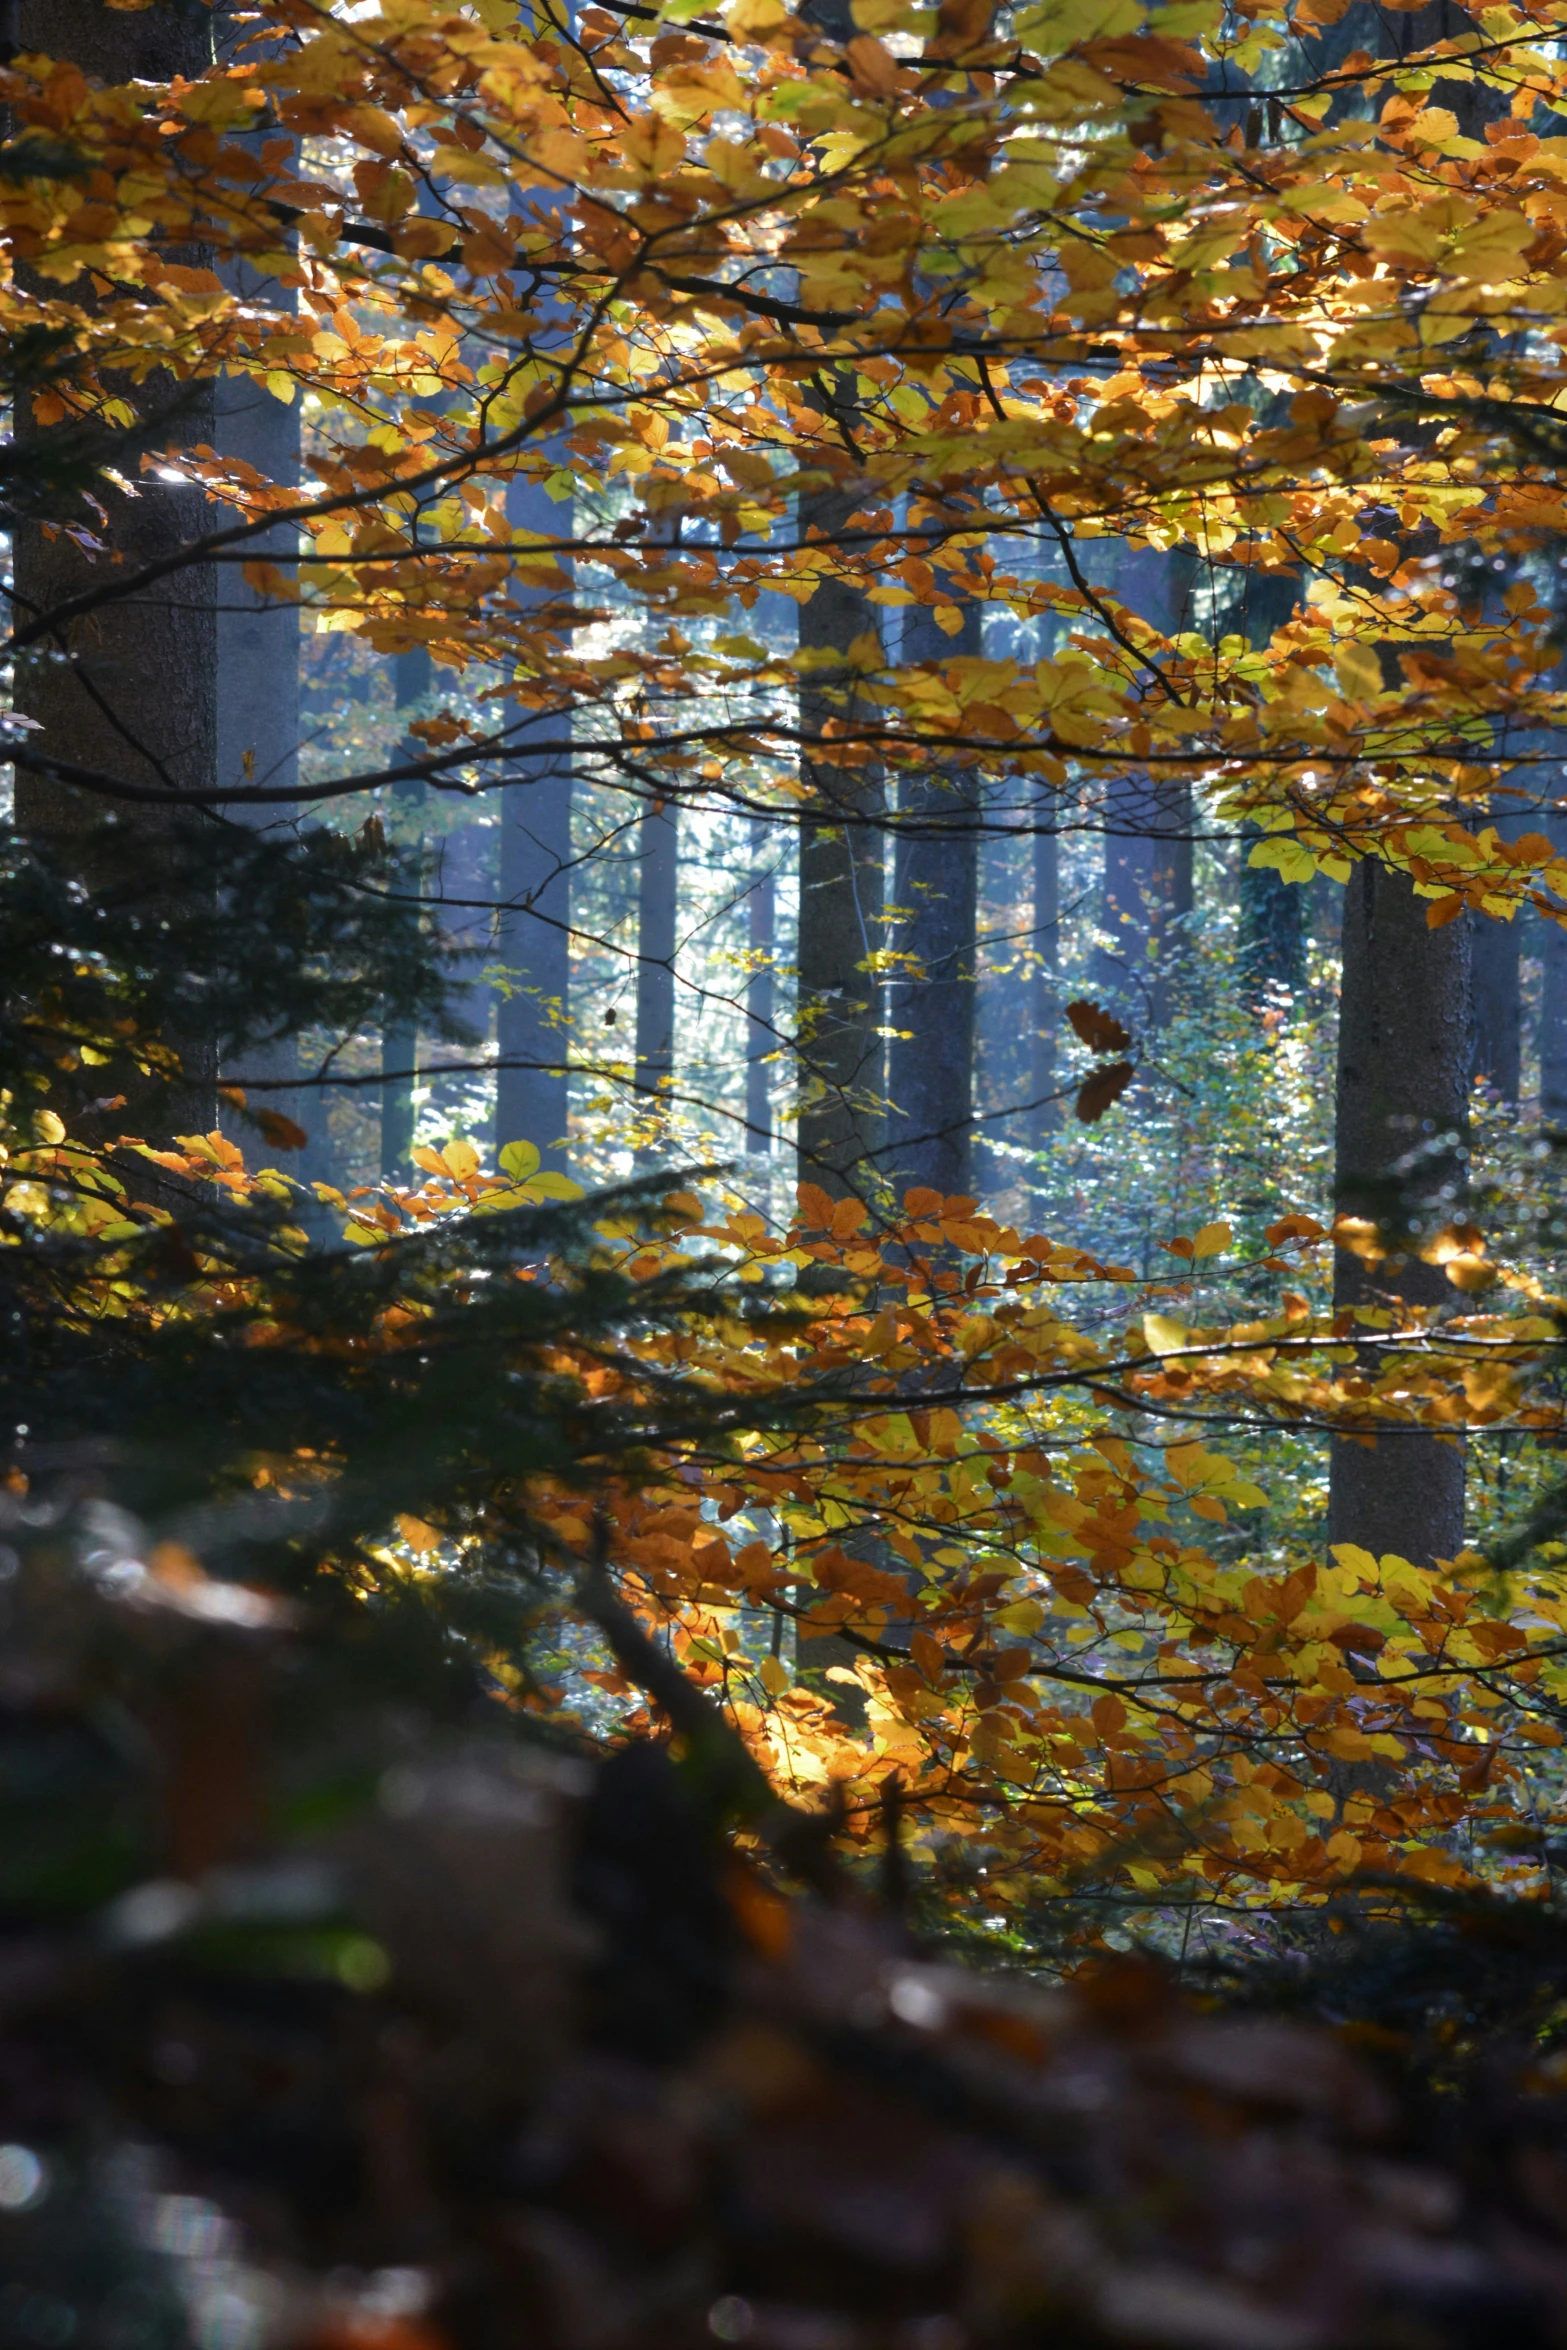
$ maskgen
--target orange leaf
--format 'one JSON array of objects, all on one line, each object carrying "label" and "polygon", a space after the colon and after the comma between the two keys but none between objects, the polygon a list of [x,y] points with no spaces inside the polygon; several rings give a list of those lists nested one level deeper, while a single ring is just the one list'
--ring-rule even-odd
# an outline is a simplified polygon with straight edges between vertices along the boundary
[{"label": "orange leaf", "polygon": [[514,245],[496,231],[488,228],[471,232],[462,240],[462,256],[464,267],[475,277],[496,276],[511,267],[516,257]]},{"label": "orange leaf", "polygon": [[930,1634],[917,1627],[911,1634],[910,1649],[913,1660],[930,1684],[939,1686],[943,1676],[944,1658],[942,1649]]},{"label": "orange leaf", "polygon": [[797,1197],[800,1221],[805,1228],[831,1231],[836,1202],[822,1189],[812,1183],[803,1183],[798,1186]]}]

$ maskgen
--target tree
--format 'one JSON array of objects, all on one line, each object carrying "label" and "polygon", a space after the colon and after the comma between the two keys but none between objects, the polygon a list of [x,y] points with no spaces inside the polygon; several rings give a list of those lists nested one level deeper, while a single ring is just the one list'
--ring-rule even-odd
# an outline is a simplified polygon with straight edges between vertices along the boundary
[{"label": "tree", "polygon": [[[1337,1256],[1334,1301],[1356,1320],[1368,1306],[1373,1330],[1389,1304],[1441,1310],[1454,1297],[1435,1244],[1456,1219],[1464,1195],[1469,1079],[1472,1064],[1471,931],[1461,918],[1433,933],[1409,882],[1367,861],[1350,880],[1345,911],[1336,1116],[1336,1203],[1346,1223]],[[1379,1554],[1396,1548],[1422,1562],[1458,1554],[1464,1543],[1464,1469],[1462,1448],[1449,1438],[1411,1432],[1373,1439],[1341,1435],[1334,1444],[1329,1536]]]},{"label": "tree", "polygon": [[[879,823],[884,788],[877,766],[840,767],[828,757],[830,733],[852,727],[862,715],[854,656],[881,659],[875,612],[860,584],[828,574],[821,579],[800,609],[799,646],[807,659],[799,694],[802,765],[812,788],[800,831],[797,1044],[801,1091],[797,1127],[800,1177],[851,1196],[864,1185],[880,1147],[885,1097],[881,970],[885,892],[884,842]],[[828,548],[848,526],[855,515],[854,493],[822,489],[800,500],[801,535]]]},{"label": "tree", "polygon": [[[1426,926],[1434,970],[1460,956],[1468,912],[1562,899],[1567,865],[1544,835],[1503,843],[1485,819],[1509,745],[1558,716],[1549,615],[1522,578],[1506,591],[1504,625],[1443,585],[1441,550],[1534,542],[1554,516],[1554,350],[1534,331],[1557,261],[1550,156],[1535,146],[1559,81],[1532,19],[1432,58],[1324,66],[1308,25],[1028,15],[860,25],[848,41],[776,0],[659,35],[655,56],[608,10],[577,26],[430,6],[379,18],[276,10],[284,57],[127,90],[21,63],[7,94],[37,170],[8,185],[4,226],[32,275],[10,330],[50,337],[51,398],[103,426],[130,371],[198,386],[223,369],[296,382],[316,414],[310,490],[239,480],[216,449],[161,441],[152,464],[211,492],[212,506],[155,560],[100,569],[49,625],[75,627],[249,549],[249,586],[280,601],[295,585],[261,541],[301,533],[299,591],[317,622],[379,654],[428,650],[439,682],[415,754],[377,744],[299,785],[302,804],[351,805],[359,793],[516,787],[563,757],[644,811],[722,794],[802,838],[800,1214],[774,1229],[713,1185],[671,1193],[662,1234],[606,1204],[554,1229],[505,1217],[550,1194],[522,1147],[489,1173],[465,1141],[415,1153],[419,1180],[333,1201],[346,1249],[246,1245],[119,1211],[65,1117],[17,1128],[13,1213],[90,1301],[66,1329],[47,1283],[27,1310],[71,1365],[82,1322],[125,1321],[123,1360],[185,1349],[179,1397],[211,1392],[213,1490],[295,1478],[319,1509],[304,1560],[351,1620],[362,1595],[395,1612],[410,1554],[459,1613],[472,1601],[521,1702],[558,1717],[496,1628],[488,1560],[581,1558],[601,1527],[606,1572],[783,1784],[842,1780],[852,1839],[897,1775],[920,1834],[994,1851],[1008,1909],[1098,1873],[1118,1897],[1314,1901],[1363,1865],[1459,1879],[1453,1841],[1495,1797],[1464,1778],[1499,1685],[1511,1744],[1495,1766],[1508,1789],[1556,1733],[1557,1599],[1531,1547],[1496,1580],[1406,1527],[1254,1572],[1228,1514],[1255,1507],[1250,1430],[1384,1433],[1397,1444],[1484,1426],[1552,1437],[1554,1325],[1479,1236],[1424,1197],[1411,1237],[1451,1320],[1402,1329],[1429,1301],[1396,1296],[1384,1331],[1312,1300],[1326,1238],[1291,1214],[1268,1231],[1266,1258],[1240,1260],[1227,1225],[1169,1234],[1163,1278],[1141,1282],[1070,1235],[1021,1233],[960,1194],[875,1198],[857,1172],[879,1139],[882,840],[932,829],[907,786],[1049,795],[1065,821],[1140,793],[1259,837],[1248,852],[1293,883],[1325,871],[1377,915],[1354,953]],[[1042,574],[1033,549],[1109,536],[1149,566],[1175,546],[1214,565],[1309,572],[1298,610],[1267,645],[1157,625],[1127,593]],[[887,656],[883,606],[998,608],[1060,627],[1041,661]],[[854,1736],[733,1618],[834,1634],[858,1660],[864,1734]],[[158,1164],[202,1202],[290,1214],[278,1171],[236,1166],[209,1132],[164,1147]],[[319,321],[306,351],[291,300],[244,304],[170,254],[242,253]],[[1082,1012],[1079,1114],[1105,1114],[1126,1077],[1113,1021]],[[1520,110],[1501,140],[1455,142],[1441,81],[1479,76]],[[25,740],[22,772],[113,799],[128,787],[108,746],[91,763]],[[509,502],[562,472],[578,499],[568,545],[516,527]],[[1263,104],[1210,70],[1302,46],[1287,102]],[[377,882],[373,830],[323,904],[390,911],[407,876]],[[362,954],[340,1008],[373,977],[423,1032],[442,991]],[[764,592],[802,613],[793,656],[748,632]],[[25,1023],[37,1092],[58,1031],[45,978]],[[283,1393],[265,1445],[253,1410],[223,1400],[274,1369]],[[1367,1786],[1335,1809],[1339,1763],[1398,1765],[1396,1793]],[[1343,82],[1380,85],[1375,127],[1329,121]],[[1507,340],[1500,386],[1464,372],[1470,333]],[[1349,1174],[1386,1177],[1386,1102]],[[238,807],[298,806],[274,787],[223,787]],[[1268,416],[1243,395],[1258,368],[1283,380]]]},{"label": "tree", "polygon": [[[50,346],[47,332],[16,350],[17,423],[20,440],[44,439],[55,471],[76,464],[80,493],[67,521],[24,509],[14,516],[12,553],[16,708],[37,728],[41,747],[65,765],[123,776],[145,823],[157,825],[157,789],[211,794],[219,778],[216,650],[218,622],[215,573],[201,564],[182,565],[178,591],[121,598],[73,618],[56,620],[92,582],[96,553],[132,571],[159,563],[201,533],[203,500],[199,490],[153,471],[141,483],[111,483],[106,468],[123,444],[124,430],[109,436],[89,405],[46,395],[47,423],[27,391]],[[129,15],[92,0],[67,0],[62,8],[27,0],[13,14],[18,49],[59,54],[72,68],[110,84],[202,77],[213,61],[213,21],[206,10]],[[168,440],[187,449],[216,437],[215,381],[156,366],[110,376],[105,389],[137,427],[135,454]],[[96,832],[97,804],[57,770],[23,769],[17,774],[15,802],[18,823],[34,837],[81,842]],[[196,1034],[181,1039],[191,1123],[211,1124],[215,1113],[210,1041]],[[206,256],[196,247],[179,266],[201,266]],[[109,876],[84,864],[88,887]]]},{"label": "tree", "polygon": [[[392,1018],[383,1025],[380,1144],[380,1174],[383,1181],[396,1183],[411,1172],[417,1120],[415,1096],[418,1084],[419,1038],[416,1026]],[[419,647],[396,657],[393,666],[395,707],[401,719],[420,708],[431,689],[431,662],[427,649]],[[416,776],[397,793],[403,825],[417,824],[426,799],[424,783]],[[418,887],[424,887],[425,842],[416,834],[411,845]],[[418,739],[409,734],[402,745],[406,756],[418,759]]]},{"label": "tree", "polygon": [[[899,1197],[908,1187],[933,1190],[940,1195],[971,1193],[974,1177],[974,1090],[979,810],[973,778],[958,768],[921,778],[908,776],[900,787],[893,884],[897,978],[889,989],[887,1172]],[[904,617],[904,660],[940,661],[949,652],[974,661],[984,654],[979,607],[971,603],[946,608],[960,625],[946,629],[920,606]]]},{"label": "tree", "polygon": [[[1167,973],[1193,905],[1192,801],[1186,785],[1135,772],[1113,788],[1106,799],[1102,921],[1106,941],[1101,958],[1100,982],[1135,1025],[1159,1026],[1168,1011]],[[1188,617],[1190,567],[1148,547],[1122,554],[1116,585],[1116,602],[1164,640],[1177,636]],[[1138,691],[1157,699],[1176,694],[1166,673],[1167,663],[1156,657],[1138,679]]]},{"label": "tree", "polygon": [[[678,933],[679,839],[674,809],[659,801],[645,810],[637,830],[638,901],[635,1082],[643,1116],[656,1122],[667,1109],[668,1088],[674,1069],[675,967]],[[653,1157],[665,1155],[660,1145],[651,1146]]]},{"label": "tree", "polygon": [[776,867],[770,860],[769,828],[759,819],[750,826],[753,864],[747,900],[746,1059],[746,1137],[748,1149],[766,1155],[774,1145],[769,1067],[776,1051],[774,966],[776,906]]},{"label": "tree", "polygon": [[1057,1099],[1057,1043],[1062,1009],[1059,983],[1061,911],[1059,841],[1052,827],[1052,811],[1047,801],[1035,810],[1032,846],[1032,956],[1030,996],[1032,1132],[1035,1148],[1043,1148],[1059,1120],[1060,1105]]}]

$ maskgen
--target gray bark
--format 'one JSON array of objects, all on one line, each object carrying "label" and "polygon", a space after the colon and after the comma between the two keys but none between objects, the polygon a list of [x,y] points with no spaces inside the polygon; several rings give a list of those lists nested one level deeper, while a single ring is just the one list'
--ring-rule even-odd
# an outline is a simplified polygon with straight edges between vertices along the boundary
[{"label": "gray bark", "polygon": [[[894,850],[895,943],[901,959],[889,993],[889,1128],[886,1157],[896,1193],[921,1185],[947,1195],[972,1193],[973,1171],[978,819],[976,787],[970,776],[936,769],[928,776],[904,777],[899,790],[899,815],[919,828],[897,831]],[[902,653],[905,662],[934,661],[982,654],[982,611],[970,605],[958,636],[947,638],[925,606],[905,608]]]},{"label": "gray bark", "polygon": [[[380,1171],[383,1182],[403,1182],[411,1175],[416,1126],[415,1090],[419,1040],[414,1024],[398,1020],[383,1028],[380,1145]],[[397,711],[415,715],[419,702],[431,691],[432,656],[422,647],[396,656],[393,665]],[[398,797],[405,809],[421,809],[427,795],[422,781],[398,787]],[[421,746],[415,737],[401,745],[404,756],[416,753]]]},{"label": "gray bark", "polygon": [[[1262,836],[1258,827],[1243,827],[1239,881],[1239,959],[1242,981],[1259,1010],[1271,988],[1296,993],[1305,983],[1309,893],[1307,887],[1287,882],[1276,868],[1254,867],[1248,862],[1250,849]],[[1284,573],[1253,572],[1247,575],[1240,617],[1251,644],[1265,646],[1289,619],[1301,594],[1299,577],[1292,571]]]},{"label": "gray bark", "polygon": [[[15,707],[38,724],[33,744],[75,765],[137,784],[183,793],[211,793],[217,780],[216,601],[212,569],[194,567],[64,624],[17,661]],[[81,519],[103,539],[105,552],[90,556],[63,528],[51,537],[29,522],[16,529],[13,551],[15,610],[20,623],[42,616],[105,579],[111,557],[127,573],[173,552],[209,525],[213,515],[203,493],[139,474],[136,452],[120,460],[138,494],[99,484],[106,524],[84,509]],[[92,0],[20,0],[9,28],[19,50],[48,52],[107,84],[201,73],[212,56],[212,17],[202,9],[124,13]],[[104,845],[87,854],[85,836],[101,824],[106,804],[87,790],[18,770],[15,817],[22,833],[52,841],[76,858],[90,887],[98,860],[113,860]],[[112,1130],[212,1128],[216,1118],[215,1068],[209,1042],[194,1034],[173,1037],[186,1073],[172,1093],[158,1083],[139,1090],[111,1119]],[[147,439],[155,448],[211,443],[215,427],[214,386],[155,374],[140,386],[115,380],[108,388],[132,404]],[[120,822],[156,832],[169,818],[155,806],[121,810]],[[24,397],[17,409],[18,438],[43,440]],[[81,1132],[94,1131],[84,1100],[74,1121]]]},{"label": "gray bark", "polygon": [[1057,1099],[1057,1030],[1061,1015],[1060,955],[1060,870],[1059,837],[1046,827],[1054,820],[1053,804],[1041,802],[1033,818],[1040,828],[1033,838],[1033,962],[1030,975],[1031,1013],[1030,1123],[1033,1146],[1041,1150],[1061,1124],[1062,1106]]},{"label": "gray bark", "polygon": [[1542,1127],[1567,1136],[1567,931],[1557,922],[1540,917],[1538,925],[1542,970],[1540,1113]]},{"label": "gray bark", "polygon": [[[503,792],[499,857],[499,907],[495,926],[497,1083],[495,1147],[521,1140],[537,1146],[545,1165],[564,1172],[569,1149],[570,886],[573,774],[568,753],[548,763],[528,762]],[[572,528],[571,509],[551,501],[541,487],[518,482],[508,496],[508,517],[513,527],[564,538]],[[540,723],[552,740],[570,729],[570,713],[560,712]]]},{"label": "gray bark", "polygon": [[[1505,1102],[1516,1105],[1521,1091],[1522,995],[1521,976],[1522,913],[1509,922],[1481,915],[1474,917],[1473,958],[1473,1076],[1487,1080]],[[1510,807],[1492,817],[1498,834],[1505,840],[1516,839],[1533,826],[1534,818]]]},{"label": "gray bark", "polygon": [[[299,606],[275,601],[246,582],[240,565],[220,568],[216,595],[217,725],[216,760],[220,784],[293,790],[298,785],[302,696]],[[244,461],[270,482],[294,490],[301,480],[302,398],[283,402],[252,378],[223,376],[214,385],[214,444],[219,454]],[[289,1082],[303,1072],[299,1038],[289,1035],[249,1050],[237,1081],[289,1087],[258,1098],[298,1122],[309,1138],[290,1169],[304,1181],[333,1181],[334,1168],[327,1128],[327,1095],[319,1088],[296,1090]],[[219,274],[238,296],[292,312],[298,306],[294,291],[262,276],[242,259],[223,262]],[[256,558],[288,559],[298,551],[298,531],[279,527],[254,543]],[[288,809],[253,809],[240,802],[231,810],[238,820],[266,827],[295,821]],[[218,11],[219,52],[225,54],[250,26],[229,21]],[[259,156],[268,134],[238,134],[234,141]]]},{"label": "gray bark", "polygon": [[[1368,859],[1356,868],[1346,888],[1336,1107],[1336,1195],[1339,1212],[1372,1221],[1387,1255],[1378,1267],[1340,1249],[1335,1274],[1335,1306],[1453,1303],[1456,1296],[1439,1266],[1422,1263],[1416,1249],[1459,1213],[1465,1176],[1465,1140],[1471,1048],[1471,929],[1465,918],[1432,932],[1410,881]],[[1465,1458],[1457,1445],[1423,1433],[1382,1433],[1373,1446],[1344,1436],[1332,1442],[1329,1542],[1355,1542],[1378,1556],[1389,1550],[1422,1564],[1453,1555],[1463,1544]]]},{"label": "gray bark", "polygon": [[[800,848],[797,1047],[801,1093],[797,1144],[800,1177],[839,1197],[865,1188],[880,1141],[884,1091],[881,987],[869,960],[880,950],[884,892],[882,835],[873,822],[882,810],[882,780],[875,769],[836,767],[810,743],[830,717],[854,719],[853,695],[831,700],[822,672],[800,692],[800,716],[807,743],[802,762],[813,789],[812,815],[802,826]],[[857,585],[828,578],[800,610],[799,646],[843,652],[854,639],[877,628],[877,611]],[[801,528],[829,539],[854,516],[854,495],[822,494],[801,499]]]},{"label": "gray bark", "polygon": [[746,1084],[746,1148],[762,1155],[772,1150],[772,1116],[770,1096],[770,1057],[776,1047],[774,958],[776,914],[775,858],[764,818],[751,819],[752,882],[748,900],[748,940]]},{"label": "gray bark", "polygon": [[[674,1066],[675,962],[677,935],[679,840],[677,812],[672,803],[659,803],[647,809],[638,825],[638,920],[635,1081],[639,1116],[648,1117],[665,1101]],[[660,1143],[644,1147],[644,1157],[652,1164],[668,1153]]]},{"label": "gray bark", "polygon": [[1476,922],[1473,946],[1474,1022],[1474,1075],[1487,1079],[1505,1101],[1516,1103],[1521,1087],[1521,989],[1519,921],[1506,922],[1482,917]]},{"label": "gray bark", "polygon": [[502,977],[497,989],[495,1029],[498,1059],[496,1126],[497,1149],[516,1139],[537,1145],[546,1164],[563,1165],[567,1147],[570,962],[570,885],[572,778],[568,763],[509,785],[503,797],[500,851],[500,910],[496,925],[495,960]]}]

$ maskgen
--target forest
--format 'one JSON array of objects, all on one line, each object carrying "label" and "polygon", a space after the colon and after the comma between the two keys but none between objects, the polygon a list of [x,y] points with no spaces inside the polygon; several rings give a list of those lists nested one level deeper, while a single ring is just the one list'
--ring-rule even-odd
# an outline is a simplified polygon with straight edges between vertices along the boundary
[{"label": "forest", "polygon": [[1567,2333],[1567,0],[5,0],[0,9],[0,511],[7,597],[0,746],[0,2350],[1401,2350],[1547,2350]]}]

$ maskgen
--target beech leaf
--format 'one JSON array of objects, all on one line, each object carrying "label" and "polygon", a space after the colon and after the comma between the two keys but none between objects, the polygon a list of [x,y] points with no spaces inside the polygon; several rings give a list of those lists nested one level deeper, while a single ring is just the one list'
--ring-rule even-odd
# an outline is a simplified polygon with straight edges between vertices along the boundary
[{"label": "beech leaf", "polygon": [[1135,1074],[1134,1064],[1123,1060],[1099,1068],[1092,1072],[1079,1089],[1075,1104],[1075,1115],[1081,1123],[1090,1124],[1097,1122],[1125,1090]]},{"label": "beech leaf", "polygon": [[1079,1038],[1095,1053],[1123,1052],[1131,1045],[1131,1035],[1118,1018],[1101,1006],[1087,999],[1076,999],[1065,1007],[1068,1021]]}]

